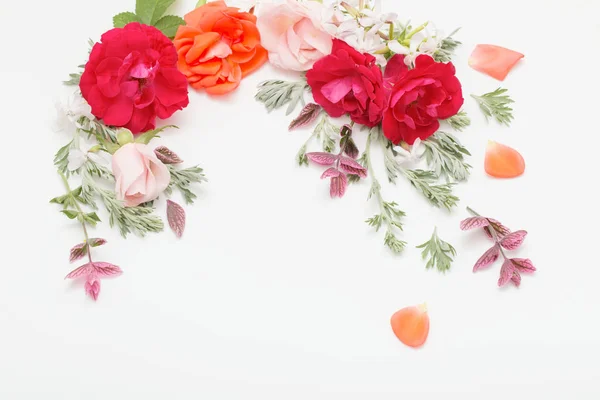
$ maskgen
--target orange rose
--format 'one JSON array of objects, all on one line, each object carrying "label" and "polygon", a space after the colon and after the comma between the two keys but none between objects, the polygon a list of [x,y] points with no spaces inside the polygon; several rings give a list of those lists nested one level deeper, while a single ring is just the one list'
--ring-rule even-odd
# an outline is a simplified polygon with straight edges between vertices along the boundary
[{"label": "orange rose", "polygon": [[242,78],[254,71],[266,62],[268,55],[267,51],[260,45],[260,35],[256,25],[256,17],[252,14],[245,12],[240,12],[238,8],[228,7],[224,1],[214,1],[197,8],[185,16],[186,26],[179,26],[174,42],[178,55],[178,69],[186,76],[192,87],[199,89],[204,88],[209,94],[222,94],[230,92],[238,87]]}]

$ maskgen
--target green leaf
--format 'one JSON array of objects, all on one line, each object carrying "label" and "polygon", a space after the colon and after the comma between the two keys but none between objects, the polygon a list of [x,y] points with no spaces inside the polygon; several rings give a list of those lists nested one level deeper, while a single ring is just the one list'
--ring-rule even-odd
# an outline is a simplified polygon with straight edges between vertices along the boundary
[{"label": "green leaf", "polygon": [[159,20],[158,20],[154,26],[162,32],[166,36],[171,39],[174,38],[179,26],[185,25],[185,21],[181,18],[177,16],[169,15],[163,17]]},{"label": "green leaf", "polygon": [[163,16],[169,6],[171,6],[176,0],[136,0],[136,13],[141,22],[148,25],[155,25],[159,19]]},{"label": "green leaf", "polygon": [[157,137],[159,133],[168,128],[174,128],[178,129],[178,127],[173,125],[168,125],[149,131],[148,131],[138,136],[135,141],[137,143],[148,144],[153,138]]},{"label": "green leaf", "polygon": [[93,226],[94,226],[98,223],[96,222],[102,222],[95,212],[90,212],[92,213],[84,214],[83,217],[84,221],[88,223]]},{"label": "green leaf", "polygon": [[137,15],[131,12],[125,12],[118,14],[113,17],[113,26],[116,28],[121,28],[128,24],[132,22],[140,22],[140,20]]},{"label": "green leaf", "polygon": [[66,215],[69,219],[74,219],[78,217],[79,213],[78,211],[72,210],[61,210],[62,213]]},{"label": "green leaf", "polygon": [[206,4],[207,2],[207,0],[199,0],[196,5],[196,8],[200,7]]}]

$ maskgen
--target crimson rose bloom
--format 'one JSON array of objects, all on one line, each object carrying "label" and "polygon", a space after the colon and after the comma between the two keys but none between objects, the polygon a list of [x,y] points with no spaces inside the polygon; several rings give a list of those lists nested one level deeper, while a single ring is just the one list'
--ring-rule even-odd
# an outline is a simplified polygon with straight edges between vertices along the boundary
[{"label": "crimson rose bloom", "polygon": [[395,55],[389,61],[386,68],[384,79],[389,101],[388,107],[383,116],[383,131],[385,136],[396,145],[403,140],[411,146],[417,138],[425,140],[439,130],[439,119],[446,119],[457,114],[464,101],[460,82],[455,75],[455,68],[451,62],[446,64],[435,62],[432,57],[425,55],[418,56],[415,61],[415,67],[411,70],[404,64],[404,55]]},{"label": "crimson rose bloom", "polygon": [[382,114],[385,104],[385,94],[383,88],[383,76],[372,55],[360,53],[341,40],[334,39],[331,54],[320,59],[306,75],[308,83],[312,89],[312,93],[315,100],[331,117],[339,117],[348,113],[354,122],[372,127],[381,122]]},{"label": "crimson rose bloom", "polygon": [[176,67],[178,57],[174,46],[171,41],[156,28],[138,23],[131,23],[122,28],[113,29],[103,34],[100,42],[94,45],[80,82],[80,88],[83,96],[91,106],[93,114],[107,125],[129,128],[133,133],[144,132],[155,128],[155,117],[165,119],[188,105],[187,79]]}]

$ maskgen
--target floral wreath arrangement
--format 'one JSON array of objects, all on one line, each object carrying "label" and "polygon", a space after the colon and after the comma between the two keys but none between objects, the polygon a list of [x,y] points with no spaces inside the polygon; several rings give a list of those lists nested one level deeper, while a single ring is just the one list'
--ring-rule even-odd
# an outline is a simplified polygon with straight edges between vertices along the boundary
[{"label": "floral wreath arrangement", "polygon": [[[95,301],[100,294],[100,279],[121,275],[121,268],[111,263],[96,261],[92,253],[98,247],[106,244],[106,239],[90,237],[88,229],[102,222],[96,211],[101,203],[106,210],[110,227],[117,227],[123,237],[132,233],[139,236],[162,231],[164,227],[162,219],[156,215],[154,205],[161,195],[168,199],[177,188],[187,204],[192,204],[197,196],[194,192],[194,185],[205,180],[203,170],[197,166],[181,168],[182,159],[172,150],[164,146],[153,147],[151,141],[166,129],[176,127],[169,125],[156,128],[157,119],[165,120],[188,105],[188,79],[177,67],[179,56],[171,38],[185,21],[179,17],[163,14],[175,0],[137,0],[135,13],[127,12],[114,16],[114,28],[104,33],[98,43],[90,42],[91,48],[88,61],[80,67],[82,71],[71,75],[65,84],[79,87],[67,103],[59,106],[59,128],[71,136],[71,140],[57,151],[54,162],[66,188],[66,193],[50,201],[63,207],[61,211],[67,218],[78,221],[82,228],[84,240],[70,249],[70,262],[86,258],[86,262],[68,274],[65,278],[85,280],[85,292]],[[182,206],[169,199],[167,203],[167,221],[178,237],[182,236],[185,226],[185,212]],[[71,184],[75,177],[78,185]]]}]

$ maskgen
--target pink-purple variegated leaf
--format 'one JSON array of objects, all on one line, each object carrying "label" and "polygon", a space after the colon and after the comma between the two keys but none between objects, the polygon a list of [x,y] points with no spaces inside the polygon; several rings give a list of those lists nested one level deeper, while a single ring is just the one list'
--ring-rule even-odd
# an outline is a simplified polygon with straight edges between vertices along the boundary
[{"label": "pink-purple variegated leaf", "polygon": [[85,242],[75,245],[70,251],[70,256],[69,260],[71,263],[75,261],[79,260],[85,256],[87,254],[88,250],[88,244]]},{"label": "pink-purple variegated leaf", "polygon": [[485,227],[489,225],[489,222],[487,218],[478,216],[474,216],[476,217],[471,217],[461,221],[460,225],[460,229],[465,231],[468,230],[478,228]]},{"label": "pink-purple variegated leaf", "polygon": [[536,271],[536,269],[532,263],[530,259],[518,258],[513,258],[511,260],[515,267],[515,268],[521,272],[528,273],[532,273]]},{"label": "pink-purple variegated leaf", "polygon": [[508,234],[502,238],[500,242],[501,246],[508,250],[512,250],[516,249],[521,246],[528,232],[524,230],[520,230]]},{"label": "pink-purple variegated leaf", "polygon": [[515,271],[515,268],[511,260],[507,259],[508,260],[505,260],[501,268],[500,275],[498,282],[498,286],[503,286],[510,281]]},{"label": "pink-purple variegated leaf", "polygon": [[288,128],[289,131],[301,127],[308,125],[314,121],[318,116],[322,110],[322,106],[312,103],[307,103],[301,111],[297,118],[294,119],[290,124]]},{"label": "pink-purple variegated leaf", "polygon": [[154,150],[155,154],[159,160],[165,164],[178,164],[184,161],[175,153],[169,149],[165,146],[159,146]]},{"label": "pink-purple variegated leaf", "polygon": [[498,221],[494,219],[488,218],[488,219],[490,225],[500,237],[502,237],[510,233],[511,232],[509,228],[508,228]]},{"label": "pink-purple variegated leaf", "polygon": [[113,277],[121,275],[123,271],[118,266],[105,262],[94,262],[93,265],[95,274],[100,277]]},{"label": "pink-purple variegated leaf", "polygon": [[321,179],[323,179],[333,177],[337,177],[341,175],[342,173],[338,170],[332,167],[330,167],[322,174]]},{"label": "pink-purple variegated leaf", "polygon": [[340,161],[339,168],[344,172],[348,174],[356,175],[362,178],[367,178],[367,172],[366,168],[353,159],[345,156],[340,156]]},{"label": "pink-purple variegated leaf", "polygon": [[104,239],[100,238],[91,238],[88,240],[88,244],[92,247],[98,247],[103,245],[107,243],[108,242]]},{"label": "pink-purple variegated leaf", "polygon": [[344,153],[348,156],[354,159],[358,158],[359,154],[359,150],[356,145],[353,139],[352,138],[348,138],[346,144],[344,148]]},{"label": "pink-purple variegated leaf", "polygon": [[91,263],[87,263],[83,265],[70,272],[65,278],[66,279],[74,279],[94,273],[94,267]]},{"label": "pink-purple variegated leaf", "polygon": [[167,200],[167,217],[169,225],[178,238],[182,236],[185,228],[186,218],[185,210],[178,204],[170,200]]},{"label": "pink-purple variegated leaf", "polygon": [[519,287],[521,283],[521,276],[518,270],[514,270],[512,275],[511,280],[515,285],[517,287]]},{"label": "pink-purple variegated leaf", "polygon": [[311,153],[306,153],[306,157],[311,161],[317,164],[327,166],[333,165],[337,160],[339,156],[332,154],[324,152],[309,152]]},{"label": "pink-purple variegated leaf", "polygon": [[100,281],[93,273],[92,275],[88,276],[88,279],[86,280],[85,287],[85,291],[87,295],[91,297],[96,302],[99,295],[101,286]]},{"label": "pink-purple variegated leaf", "polygon": [[493,239],[492,233],[491,232],[489,226],[487,226],[483,228],[484,231],[486,235],[489,239]]},{"label": "pink-purple variegated leaf", "polygon": [[494,246],[487,250],[478,260],[475,264],[473,268],[473,273],[492,264],[497,260],[500,254],[500,250],[498,246],[494,244]]},{"label": "pink-purple variegated leaf", "polygon": [[339,198],[343,197],[346,191],[348,181],[346,175],[342,174],[336,177],[332,177],[330,181],[330,195],[332,198],[339,197]]}]

